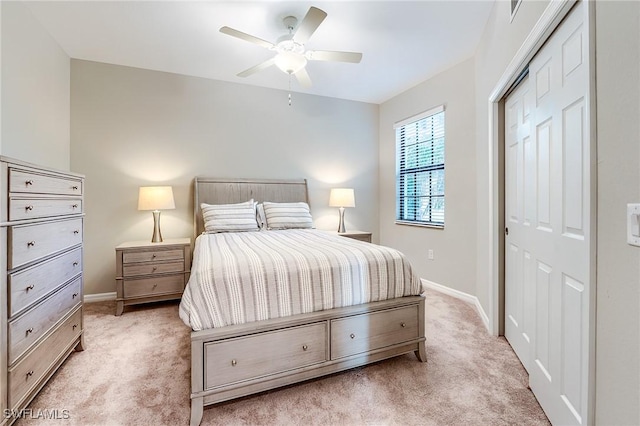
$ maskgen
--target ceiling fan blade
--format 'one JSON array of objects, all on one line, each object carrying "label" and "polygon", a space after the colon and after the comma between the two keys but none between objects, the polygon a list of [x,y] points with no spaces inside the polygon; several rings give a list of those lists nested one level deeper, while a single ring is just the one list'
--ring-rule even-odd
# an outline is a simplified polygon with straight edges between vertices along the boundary
[{"label": "ceiling fan blade", "polygon": [[237,74],[237,76],[242,77],[247,77],[251,75],[269,67],[275,64],[275,58],[272,58]]},{"label": "ceiling fan blade", "polygon": [[309,11],[306,14],[293,37],[294,41],[301,44],[305,44],[323,21],[327,16],[326,12],[314,7],[310,7]]},{"label": "ceiling fan blade", "polygon": [[299,83],[302,87],[309,88],[312,86],[312,83],[308,73],[305,68],[302,68],[294,74],[296,77]]},{"label": "ceiling fan blade", "polygon": [[275,47],[273,44],[267,41],[234,29],[226,26],[222,26],[219,31],[222,33],[253,43],[259,45],[268,49],[271,49]]},{"label": "ceiling fan blade", "polygon": [[362,58],[362,53],[353,52],[331,51],[307,51],[305,55],[308,60],[323,61],[332,61],[354,63],[359,63]]}]

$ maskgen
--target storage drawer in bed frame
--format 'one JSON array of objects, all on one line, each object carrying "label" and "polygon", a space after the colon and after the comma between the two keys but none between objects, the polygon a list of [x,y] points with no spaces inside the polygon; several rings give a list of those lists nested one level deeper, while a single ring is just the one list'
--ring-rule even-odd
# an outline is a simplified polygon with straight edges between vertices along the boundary
[{"label": "storage drawer in bed frame", "polygon": [[215,329],[192,332],[192,407],[191,424],[196,426],[200,422],[204,406],[364,365],[414,351],[419,360],[426,361],[424,299],[420,296],[406,297],[361,305]]}]

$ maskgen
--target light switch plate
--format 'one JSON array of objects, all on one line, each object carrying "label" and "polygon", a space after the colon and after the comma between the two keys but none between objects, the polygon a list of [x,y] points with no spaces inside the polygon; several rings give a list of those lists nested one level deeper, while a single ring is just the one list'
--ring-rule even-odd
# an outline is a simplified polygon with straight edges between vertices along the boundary
[{"label": "light switch plate", "polygon": [[628,244],[640,247],[640,204],[627,204],[627,240]]}]

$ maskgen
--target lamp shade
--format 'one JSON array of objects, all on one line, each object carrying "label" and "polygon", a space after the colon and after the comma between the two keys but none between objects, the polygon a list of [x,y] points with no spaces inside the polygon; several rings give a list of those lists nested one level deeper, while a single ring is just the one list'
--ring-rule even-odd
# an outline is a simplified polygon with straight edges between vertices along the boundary
[{"label": "lamp shade", "polygon": [[139,187],[138,210],[162,210],[175,209],[175,203],[171,186],[147,186],[147,187]]},{"label": "lamp shade", "polygon": [[332,188],[330,194],[329,206],[334,207],[355,207],[355,202],[354,189],[350,188]]}]

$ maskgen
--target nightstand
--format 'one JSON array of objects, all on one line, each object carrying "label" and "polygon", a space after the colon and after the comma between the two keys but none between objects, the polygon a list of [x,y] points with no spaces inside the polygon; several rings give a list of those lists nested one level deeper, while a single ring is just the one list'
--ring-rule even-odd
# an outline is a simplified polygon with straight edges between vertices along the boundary
[{"label": "nightstand", "polygon": [[342,233],[338,233],[338,235],[349,238],[366,242],[371,243],[372,236],[372,232],[360,231],[349,231]]},{"label": "nightstand", "polygon": [[117,293],[116,316],[121,315],[125,306],[143,303],[176,299],[180,299],[190,274],[191,258],[191,241],[188,237],[180,239],[168,239],[160,243],[153,243],[145,241],[126,242],[116,247],[116,287]]}]

